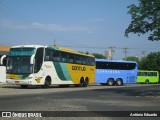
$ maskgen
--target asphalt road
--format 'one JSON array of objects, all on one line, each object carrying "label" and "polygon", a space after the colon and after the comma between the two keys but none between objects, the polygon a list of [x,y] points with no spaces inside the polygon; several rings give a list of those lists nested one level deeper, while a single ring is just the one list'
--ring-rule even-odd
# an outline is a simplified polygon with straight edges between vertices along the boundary
[{"label": "asphalt road", "polygon": [[[119,86],[121,87],[115,86],[88,86],[87,88],[73,87],[60,88],[58,87],[51,87],[47,89],[45,89],[37,87],[33,87],[26,89],[22,89],[18,86],[14,86],[2,85],[0,87],[0,111],[88,111],[92,112],[87,114],[93,114],[98,117],[102,115],[103,116],[104,115],[99,112],[96,111],[136,111],[160,111],[160,85],[135,85]],[[77,112],[72,112],[78,115]],[[64,114],[68,114],[70,113],[66,113]],[[118,113],[116,114],[120,114],[122,113]]]}]

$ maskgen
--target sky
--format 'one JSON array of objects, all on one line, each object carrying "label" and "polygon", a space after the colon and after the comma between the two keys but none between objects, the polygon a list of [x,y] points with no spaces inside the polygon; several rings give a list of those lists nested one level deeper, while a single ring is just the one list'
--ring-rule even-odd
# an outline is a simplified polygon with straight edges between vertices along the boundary
[{"label": "sky", "polygon": [[124,33],[129,24],[131,20],[131,16],[127,13],[129,9],[126,7],[132,4],[138,4],[138,0],[0,0],[0,45],[8,45],[12,46],[17,45],[28,45],[32,44],[41,45],[54,45],[54,40],[56,45],[84,52],[104,54],[109,47],[113,47],[114,49],[113,59],[121,59],[125,56],[124,52],[124,48],[128,48],[127,51],[127,56],[136,56],[140,58],[144,56],[143,51],[145,51],[145,56],[151,52],[155,52],[160,51],[160,41],[150,41],[147,39],[149,34],[139,36],[135,34],[129,34],[129,38],[124,37]]}]

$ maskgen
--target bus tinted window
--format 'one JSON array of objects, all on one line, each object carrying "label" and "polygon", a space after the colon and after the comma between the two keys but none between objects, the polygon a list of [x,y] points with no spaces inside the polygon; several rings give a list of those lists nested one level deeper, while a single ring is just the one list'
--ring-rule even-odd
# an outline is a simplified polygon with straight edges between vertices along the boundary
[{"label": "bus tinted window", "polygon": [[110,69],[123,70],[131,70],[135,69],[136,65],[135,63],[128,63],[114,62],[101,62],[97,61],[96,64],[96,68],[99,69]]},{"label": "bus tinted window", "polygon": [[87,64],[92,66],[95,65],[95,58],[91,57],[88,58],[89,64]]},{"label": "bus tinted window", "polygon": [[61,52],[61,61],[63,62],[67,62],[67,53],[63,52]]},{"label": "bus tinted window", "polygon": [[53,61],[58,62],[60,62],[61,61],[60,56],[60,52],[58,51],[54,51],[53,57]]},{"label": "bus tinted window", "polygon": [[74,55],[72,54],[68,54],[68,63],[74,63]]},{"label": "bus tinted window", "polygon": [[81,56],[79,55],[75,55],[75,63],[77,64],[81,64],[82,60],[81,62]]},{"label": "bus tinted window", "polygon": [[45,55],[44,60],[47,61],[61,62],[68,63],[80,64],[94,66],[95,64],[95,59],[94,57],[90,57],[88,56],[82,55],[71,53],[60,51],[52,49],[45,49]]},{"label": "bus tinted window", "polygon": [[82,57],[82,64],[87,65],[87,57],[83,56]]},{"label": "bus tinted window", "polygon": [[147,72],[143,72],[142,71],[141,76],[147,76],[148,75]]},{"label": "bus tinted window", "polygon": [[148,72],[148,76],[157,76],[157,73],[155,72]]},{"label": "bus tinted window", "polygon": [[157,76],[157,72],[153,72],[153,76]]},{"label": "bus tinted window", "polygon": [[44,60],[47,61],[53,61],[53,50],[51,49],[46,49],[45,52],[45,56]]}]

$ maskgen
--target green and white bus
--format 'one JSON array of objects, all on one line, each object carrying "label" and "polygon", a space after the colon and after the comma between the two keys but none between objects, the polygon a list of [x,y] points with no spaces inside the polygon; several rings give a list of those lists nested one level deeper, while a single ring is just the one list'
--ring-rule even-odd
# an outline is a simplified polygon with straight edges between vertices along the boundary
[{"label": "green and white bus", "polygon": [[9,54],[7,57],[7,66],[6,64],[7,72],[7,84],[12,84],[21,85],[22,88],[26,88],[30,85],[41,85],[45,87],[47,87],[51,85],[77,85],[86,87],[89,84],[94,83],[95,77],[95,57],[92,55],[80,53],[73,50],[61,47],[56,46],[52,46],[30,45],[21,45],[19,46],[14,46],[10,49]]},{"label": "green and white bus", "polygon": [[159,81],[159,72],[157,71],[153,71],[143,70],[139,70],[138,73],[137,79],[137,83],[147,83],[145,84],[154,83],[158,83]]}]

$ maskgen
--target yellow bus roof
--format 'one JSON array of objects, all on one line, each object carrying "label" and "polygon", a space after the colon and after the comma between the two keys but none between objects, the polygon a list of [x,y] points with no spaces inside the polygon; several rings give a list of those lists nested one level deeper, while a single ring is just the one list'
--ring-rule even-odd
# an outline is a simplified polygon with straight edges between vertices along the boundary
[{"label": "yellow bus roof", "polygon": [[82,55],[94,57],[94,56],[90,54],[86,54],[84,53],[78,52],[75,50],[71,49],[58,46],[50,46],[50,47],[55,49],[58,50],[71,53]]}]

